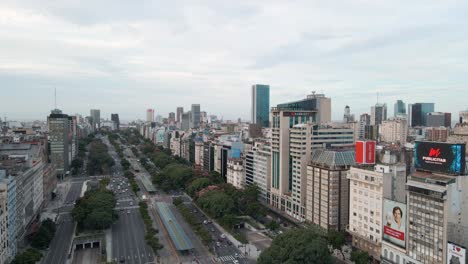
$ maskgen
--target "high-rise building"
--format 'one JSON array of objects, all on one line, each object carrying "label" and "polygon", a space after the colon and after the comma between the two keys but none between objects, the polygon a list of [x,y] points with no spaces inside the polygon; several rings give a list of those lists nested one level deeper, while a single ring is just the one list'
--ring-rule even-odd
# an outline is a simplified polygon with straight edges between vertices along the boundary
[{"label": "high-rise building", "polygon": [[459,124],[468,123],[468,110],[464,111],[460,111],[459,114]]},{"label": "high-rise building", "polygon": [[405,103],[401,100],[397,100],[395,104],[394,105],[394,117],[401,117],[406,115],[406,108]]},{"label": "high-rise building", "polygon": [[183,111],[184,113],[183,107],[177,107],[176,114],[176,122],[180,123],[182,121],[182,117]]},{"label": "high-rise building", "polygon": [[370,115],[366,113],[360,115],[359,124],[359,133],[358,138],[360,139],[364,139],[365,137],[365,128],[370,125]]},{"label": "high-rise building", "polygon": [[252,108],[251,112],[252,116],[252,120],[251,120],[253,124],[257,124],[262,127],[269,127],[270,93],[270,89],[269,85],[256,84],[252,86]]},{"label": "high-rise building", "polygon": [[175,122],[176,114],[174,112],[170,112],[168,116],[168,121],[169,123],[174,122]]},{"label": "high-rise building", "polygon": [[186,113],[183,113],[181,119],[181,130],[185,131],[189,129],[190,127],[190,112]]},{"label": "high-rise building", "polygon": [[376,125],[380,125],[382,122],[383,121],[387,119],[387,105],[385,104],[381,104],[377,103],[376,105],[371,107],[371,117],[370,124],[375,126]]},{"label": "high-rise building", "polygon": [[351,108],[347,105],[346,104],[344,111],[343,122],[346,123],[353,122],[354,120],[354,114],[351,114],[350,109]]},{"label": "high-rise building", "polygon": [[411,105],[411,127],[424,126],[428,126],[427,121],[427,117],[429,113],[434,112],[434,103],[416,103]]},{"label": "high-rise building", "polygon": [[93,128],[93,131],[96,131],[100,129],[100,120],[101,122],[100,115],[100,110],[98,109],[91,109],[90,112],[91,122],[92,122],[91,124]]},{"label": "high-rise building", "polygon": [[111,121],[114,123],[115,127],[116,130],[120,130],[120,124],[119,115],[117,114],[111,114]]},{"label": "high-rise building", "polygon": [[62,113],[62,111],[58,109],[54,109],[48,117],[49,145],[50,143],[50,158],[52,163],[56,166],[57,174],[63,177],[68,170],[70,161],[69,158],[69,135],[70,131],[69,120],[68,115]]},{"label": "high-rise building", "polygon": [[191,127],[194,128],[198,128],[200,125],[200,104],[192,104],[191,107]]},{"label": "high-rise building", "polygon": [[346,178],[347,172],[354,163],[355,158],[353,150],[336,151],[330,150],[317,149],[312,151],[311,162],[307,167],[306,208],[306,220],[328,230],[344,231],[349,222],[349,179]]},{"label": "high-rise building", "polygon": [[265,204],[269,204],[269,196],[268,194],[270,190],[271,162],[271,149],[270,145],[265,142],[256,141],[252,149],[246,152],[244,167],[245,167],[245,176],[246,184],[249,185],[255,184],[259,190],[259,201]]},{"label": "high-rise building", "polygon": [[427,114],[427,126],[430,127],[441,127],[439,126],[447,127],[451,127],[451,113],[436,112],[432,112]]},{"label": "high-rise building", "polygon": [[279,104],[277,106],[278,108],[294,110],[297,109],[297,110],[316,111],[318,112],[318,116],[316,118],[313,122],[320,124],[327,123],[331,123],[331,98],[325,97],[325,94],[317,94],[313,91],[312,94],[308,95],[306,99],[301,100],[287,103]]},{"label": "high-rise building", "polygon": [[17,241],[16,234],[17,236],[16,219],[16,212],[17,208],[16,203],[16,180],[14,176],[6,177],[6,170],[0,170],[0,197],[3,193],[6,197],[6,208],[5,212],[7,215],[8,222],[8,226],[7,231],[2,233],[6,233],[6,240],[7,246],[7,253],[6,262],[2,263],[7,263],[11,261],[16,256],[17,252]]},{"label": "high-rise building", "polygon": [[155,121],[154,117],[155,119],[155,113],[154,109],[147,109],[146,112],[146,122],[153,122]]},{"label": "high-rise building", "polygon": [[393,143],[398,143],[402,145],[406,144],[408,133],[408,127],[406,119],[400,118],[393,118],[388,120],[383,121],[380,127],[380,140],[384,142]]},{"label": "high-rise building", "polygon": [[8,215],[7,206],[7,197],[6,192],[0,192],[0,263],[5,263],[7,262],[8,254],[8,222],[8,218],[7,213]]}]

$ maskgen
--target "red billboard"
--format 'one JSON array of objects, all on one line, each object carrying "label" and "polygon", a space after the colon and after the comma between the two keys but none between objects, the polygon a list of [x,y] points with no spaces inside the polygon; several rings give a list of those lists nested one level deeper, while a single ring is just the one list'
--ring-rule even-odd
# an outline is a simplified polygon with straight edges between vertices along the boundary
[{"label": "red billboard", "polygon": [[360,140],[356,142],[355,150],[356,154],[356,158],[355,160],[357,164],[374,164],[375,162],[375,156],[376,142],[374,141],[366,141]]}]

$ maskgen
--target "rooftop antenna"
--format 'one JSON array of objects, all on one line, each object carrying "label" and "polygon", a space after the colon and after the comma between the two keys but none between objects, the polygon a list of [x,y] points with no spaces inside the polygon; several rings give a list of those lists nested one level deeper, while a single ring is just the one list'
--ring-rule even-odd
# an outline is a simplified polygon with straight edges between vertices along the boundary
[{"label": "rooftop antenna", "polygon": [[55,109],[57,109],[57,103],[56,98],[57,100],[56,93],[56,88],[54,88],[54,92],[55,104]]},{"label": "rooftop antenna", "polygon": [[377,105],[379,102],[379,92],[377,92]]}]

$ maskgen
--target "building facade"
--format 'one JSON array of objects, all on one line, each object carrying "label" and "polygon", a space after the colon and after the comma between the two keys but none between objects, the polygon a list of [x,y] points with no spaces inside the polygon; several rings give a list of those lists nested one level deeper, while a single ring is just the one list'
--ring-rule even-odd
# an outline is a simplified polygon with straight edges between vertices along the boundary
[{"label": "building facade", "polygon": [[269,85],[257,84],[252,86],[252,99],[251,122],[260,126],[261,127],[269,127],[269,120],[270,98],[270,89]]},{"label": "building facade", "polygon": [[200,104],[192,104],[191,107],[191,126],[192,128],[196,128],[200,127]]},{"label": "building facade", "polygon": [[383,121],[380,127],[380,140],[384,142],[393,143],[398,143],[403,145],[406,143],[408,134],[408,125],[406,119],[398,118],[394,118],[387,120]]},{"label": "building facade", "polygon": [[228,183],[234,186],[235,188],[240,189],[244,189],[245,185],[245,177],[243,164],[243,160],[240,158],[229,158],[227,162],[227,174],[226,172],[227,183]]},{"label": "building facade", "polygon": [[383,173],[375,171],[373,166],[362,166],[358,167],[351,167],[347,177],[350,181],[350,204],[349,227],[348,231],[352,236],[352,245],[361,250],[368,252],[370,256],[379,261],[381,253],[382,234],[382,211],[383,189]]},{"label": "building facade", "polygon": [[306,205],[306,220],[327,230],[344,231],[349,222],[349,179],[347,179],[347,172],[355,160],[354,150],[342,151],[338,151],[317,149],[312,151],[311,157],[311,161],[307,168]]}]

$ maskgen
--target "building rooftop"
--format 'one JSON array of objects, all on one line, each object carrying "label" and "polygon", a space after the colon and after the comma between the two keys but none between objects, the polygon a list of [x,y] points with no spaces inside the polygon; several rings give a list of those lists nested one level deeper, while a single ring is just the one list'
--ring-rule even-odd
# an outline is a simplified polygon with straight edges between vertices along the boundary
[{"label": "building rooftop", "polygon": [[351,166],[355,164],[355,150],[335,150],[313,149],[311,156],[311,165],[319,165],[328,167],[333,168],[343,167],[347,167]]}]

